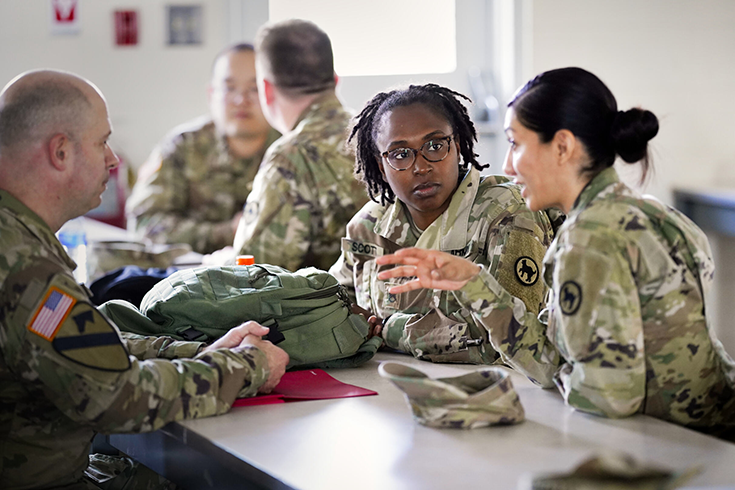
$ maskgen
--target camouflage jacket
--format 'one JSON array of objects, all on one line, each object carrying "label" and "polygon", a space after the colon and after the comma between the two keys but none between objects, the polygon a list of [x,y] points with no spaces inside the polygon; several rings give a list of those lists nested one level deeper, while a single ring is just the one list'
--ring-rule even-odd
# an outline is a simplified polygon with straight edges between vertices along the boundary
[{"label": "camouflage jacket", "polygon": [[234,248],[237,253],[254,255],[256,262],[273,264],[294,271],[307,265],[327,270],[339,256],[339,240],[344,236],[346,224],[367,200],[367,195],[362,185],[354,176],[354,157],[345,146],[346,132],[351,116],[332,93],[319,98],[302,114],[294,129],[274,143],[268,151],[256,177],[235,237]]},{"label": "camouflage jacket", "polygon": [[241,211],[252,188],[252,183],[266,150],[280,135],[277,131],[271,130],[263,148],[250,158],[235,158],[229,152],[226,140],[216,129],[210,118],[203,117],[174,129],[154,150],[139,172],[139,178],[126,204],[126,210],[130,228],[158,243],[189,243],[194,251],[201,253],[209,253],[232,244],[233,237],[232,222],[234,216]]},{"label": "camouflage jacket", "polygon": [[704,313],[714,267],[707,238],[687,217],[651,198],[641,198],[619,180],[613,168],[600,172],[584,189],[545,258],[543,277],[552,290],[547,312],[539,319],[510,297],[486,271],[468,283],[457,296],[480,317],[490,302],[504,304],[513,312],[518,324],[517,350],[541,351],[551,341],[566,361],[556,373],[553,361],[528,373],[546,387],[555,379],[567,403],[580,410],[611,417],[620,417],[639,412],[695,428],[719,432],[735,425],[735,365],[715,336]]},{"label": "camouflage jacket", "polygon": [[508,346],[504,340],[512,329],[512,315],[494,315],[485,323],[478,322],[468,309],[461,305],[451,292],[423,289],[397,295],[387,293],[387,287],[397,283],[378,280],[376,275],[387,266],[375,266],[375,257],[412,246],[445,251],[483,265],[501,284],[524,304],[529,311],[538,312],[547,291],[539,277],[542,259],[553,238],[553,226],[546,212],[535,213],[528,210],[517,186],[502,176],[482,176],[472,168],[465,176],[455,192],[448,209],[422,233],[413,224],[404,204],[399,201],[387,207],[371,201],[351,220],[342,243],[342,256],[330,271],[351,291],[359,305],[384,319],[383,336],[388,346],[411,353],[418,358],[441,362],[457,362],[493,364]]},{"label": "camouflage jacket", "polygon": [[6,192],[0,192],[0,327],[0,488],[8,489],[57,487],[80,481],[87,466],[91,440],[96,432],[136,432],[156,430],[170,421],[225,413],[238,395],[254,394],[268,377],[266,356],[255,347],[199,353],[202,343],[178,342],[162,337],[144,337],[121,333],[89,303],[87,291],[74,282],[71,271],[76,267],[50,229],[38,216]]}]

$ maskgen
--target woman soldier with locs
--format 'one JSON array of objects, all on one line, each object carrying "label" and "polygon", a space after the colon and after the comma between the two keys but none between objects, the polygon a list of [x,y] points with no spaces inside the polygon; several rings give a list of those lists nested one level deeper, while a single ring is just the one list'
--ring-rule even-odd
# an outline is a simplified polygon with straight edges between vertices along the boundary
[{"label": "woman soldier with locs", "polygon": [[[537,368],[545,370],[557,354],[555,349],[543,350],[543,345],[518,345],[516,326],[511,310],[503,307],[486,311],[485,316],[477,316],[457,301],[453,293],[442,291],[418,290],[405,293],[390,293],[387,288],[398,282],[385,283],[377,274],[386,267],[377,265],[376,259],[406,247],[421,247],[462,257],[470,263],[479,264],[528,311],[538,313],[547,289],[539,278],[541,262],[558,223],[559,213],[533,212],[526,207],[518,186],[502,176],[481,176],[474,148],[477,133],[462,100],[469,100],[461,94],[435,84],[417,85],[376,95],[356,118],[350,139],[355,144],[356,172],[363,180],[372,199],[349,223],[340,258],[330,271],[348,288],[358,305],[382,320],[376,331],[389,347],[410,353],[418,358],[436,361],[487,364],[503,362],[531,373]],[[491,324],[495,334],[487,336]],[[542,372],[539,377],[549,377],[550,373]]]}]

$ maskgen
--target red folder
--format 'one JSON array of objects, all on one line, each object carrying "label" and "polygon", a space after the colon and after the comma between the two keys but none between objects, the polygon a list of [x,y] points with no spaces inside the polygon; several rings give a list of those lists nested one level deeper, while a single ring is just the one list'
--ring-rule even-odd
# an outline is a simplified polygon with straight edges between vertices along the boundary
[{"label": "red folder", "polygon": [[247,398],[239,398],[233,403],[233,407],[260,405],[291,402],[295,401],[327,399],[377,395],[377,392],[341,382],[332,377],[321,369],[294,371],[285,373],[280,382],[270,394],[263,394]]}]

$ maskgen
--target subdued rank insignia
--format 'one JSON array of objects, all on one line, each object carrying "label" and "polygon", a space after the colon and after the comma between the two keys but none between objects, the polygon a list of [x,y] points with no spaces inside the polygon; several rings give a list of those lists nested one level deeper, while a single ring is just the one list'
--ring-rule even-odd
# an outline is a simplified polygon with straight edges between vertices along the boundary
[{"label": "subdued rank insignia", "polygon": [[104,317],[92,305],[82,302],[77,302],[66,317],[52,341],[52,345],[56,352],[64,357],[82,365],[92,368],[110,371],[126,371],[130,366],[128,355],[117,332]]},{"label": "subdued rank insignia", "polygon": [[531,258],[527,256],[522,256],[515,261],[515,269],[516,277],[520,283],[528,286],[532,286],[537,282],[539,275],[539,270],[535,261]]},{"label": "subdued rank insignia", "polygon": [[561,287],[558,300],[562,313],[566,315],[574,315],[578,310],[582,301],[582,290],[578,283],[571,280],[565,282]]},{"label": "subdued rank insignia", "polygon": [[255,220],[259,213],[259,203],[256,201],[248,201],[245,206],[243,214],[244,214],[244,220],[246,224],[250,224]]}]

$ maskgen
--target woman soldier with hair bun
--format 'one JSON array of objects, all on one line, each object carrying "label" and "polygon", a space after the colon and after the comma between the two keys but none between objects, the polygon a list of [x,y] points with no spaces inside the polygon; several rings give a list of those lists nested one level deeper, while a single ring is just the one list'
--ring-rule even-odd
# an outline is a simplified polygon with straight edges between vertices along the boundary
[{"label": "woman soldier with hair bun", "polygon": [[[486,269],[461,258],[431,250],[408,249],[376,259],[379,264],[403,264],[380,274],[381,280],[410,275],[416,278],[389,290],[396,294],[423,288],[454,290],[455,297],[477,317],[503,306],[513,312],[521,345],[544,337],[561,353],[562,361],[553,378],[568,404],[580,410],[614,418],[643,413],[730,439],[735,438],[735,365],[716,337],[705,315],[714,268],[709,245],[704,233],[680,212],[650,197],[642,197],[620,181],[613,165],[617,154],[627,163],[643,163],[643,179],[649,170],[648,143],[658,132],[658,120],[652,112],[640,109],[618,111],[614,96],[596,76],[576,67],[544,72],[523,86],[511,100],[506,117],[506,133],[511,144],[503,170],[522,186],[528,207],[535,211],[558,205],[568,216],[544,259],[543,278],[552,291],[545,314],[538,316],[512,297]],[[548,387],[552,379],[535,380]]]},{"label": "woman soldier with hair bun", "polygon": [[[401,294],[389,294],[386,289],[392,285],[376,278],[381,268],[375,264],[375,258],[412,246],[446,252],[483,266],[527,311],[538,313],[544,302],[546,288],[539,278],[541,263],[560,221],[560,213],[532,212],[528,210],[517,186],[503,176],[482,176],[474,149],[476,131],[463,103],[463,95],[435,84],[419,85],[376,95],[356,118],[350,140],[355,141],[356,171],[365,184],[373,201],[365,205],[348,224],[340,259],[330,270],[350,292],[358,305],[381,319],[374,333],[380,334],[388,346],[426,360],[486,364],[504,362],[532,373],[536,365],[544,369],[559,356],[553,346],[546,352],[533,346],[517,349],[515,323],[509,311],[489,312],[486,318],[478,320],[448,292],[424,290]],[[489,337],[487,330],[491,325],[496,333]]]}]

